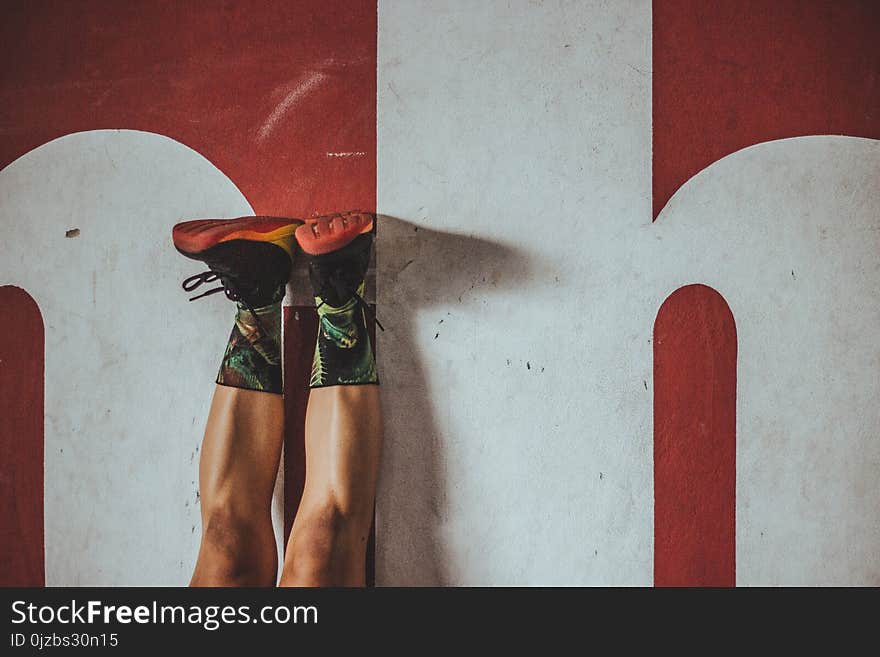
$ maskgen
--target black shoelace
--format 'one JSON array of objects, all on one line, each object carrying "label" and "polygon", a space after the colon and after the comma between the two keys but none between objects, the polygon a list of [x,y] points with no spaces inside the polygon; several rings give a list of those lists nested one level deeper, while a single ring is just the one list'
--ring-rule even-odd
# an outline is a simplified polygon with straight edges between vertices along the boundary
[{"label": "black shoelace", "polygon": [[222,284],[201,294],[194,296],[188,300],[192,301],[223,291],[230,300],[234,301],[238,301],[242,298],[240,294],[228,278],[225,278],[212,270],[206,271],[189,277],[183,281],[182,288],[187,292],[192,292],[202,285],[211,282],[220,280]]},{"label": "black shoelace", "polygon": [[[265,333],[255,310],[247,303],[230,279],[211,270],[206,271],[189,277],[183,281],[182,288],[187,292],[192,292],[202,285],[219,280],[221,285],[188,299],[192,301],[223,291],[229,300],[242,303],[252,314],[261,331]],[[372,308],[355,289],[349,289],[344,275],[337,270],[326,279],[328,287],[341,299],[353,296],[369,320],[374,322],[382,332],[386,331]],[[328,291],[326,287],[317,295],[323,299],[317,308],[326,304],[325,298]]]},{"label": "black shoelace", "polygon": [[187,292],[192,292],[202,285],[219,280],[222,284],[201,294],[191,297],[188,301],[193,301],[223,291],[228,299],[234,302],[241,303],[252,315],[262,335],[267,335],[257,313],[251,305],[243,299],[242,295],[230,278],[209,269],[209,270],[189,277],[182,282],[182,288]]}]

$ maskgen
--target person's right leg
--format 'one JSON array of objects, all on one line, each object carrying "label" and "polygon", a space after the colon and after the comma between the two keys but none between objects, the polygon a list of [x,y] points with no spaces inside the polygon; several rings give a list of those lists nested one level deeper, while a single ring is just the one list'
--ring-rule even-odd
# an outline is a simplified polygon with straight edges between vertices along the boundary
[{"label": "person's right leg", "polygon": [[306,482],[287,547],[280,586],[364,586],[366,549],[372,522],[382,434],[378,385],[341,385],[311,390],[306,419]]},{"label": "person's right leg", "polygon": [[363,586],[365,582],[365,552],[371,526],[382,436],[378,376],[365,316],[364,282],[372,241],[373,216],[366,213],[350,213],[312,220],[297,231],[297,238],[307,256],[320,319],[305,427],[306,469],[305,487],[286,550],[280,586]]}]

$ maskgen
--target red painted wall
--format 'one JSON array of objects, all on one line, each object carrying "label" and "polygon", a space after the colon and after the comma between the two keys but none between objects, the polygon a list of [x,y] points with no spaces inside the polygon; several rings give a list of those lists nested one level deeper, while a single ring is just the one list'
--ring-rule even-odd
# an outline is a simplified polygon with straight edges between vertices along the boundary
[{"label": "red painted wall", "polygon": [[654,326],[654,533],[654,581],[657,586],[735,586],[736,430],[736,375],[737,341],[734,319],[724,299],[712,289],[702,285],[689,285],[674,292],[661,307]]},{"label": "red painted wall", "polygon": [[[0,167],[45,142],[68,133],[105,128],[137,129],[164,134],[196,149],[236,182],[258,214],[301,216],[347,208],[373,209],[375,198],[376,4],[363,0],[265,0],[258,3],[193,0],[183,3],[171,0],[86,0],[60,3],[49,0],[14,0],[4,3],[0,32],[0,55],[6,63],[0,91],[0,125],[16,127],[0,132]],[[339,157],[327,153],[360,153],[364,156]]]},{"label": "red painted wall", "polygon": [[655,219],[675,191],[694,175],[722,157],[755,143],[795,136],[834,134],[880,138],[880,3],[872,0],[685,0],[653,0],[653,215]]},{"label": "red painted wall", "polygon": [[3,285],[0,289],[0,324],[3,328],[3,338],[0,342],[0,456],[0,586],[41,586],[45,585],[44,543],[44,330],[42,317],[37,303],[23,289]]},{"label": "red painted wall", "polygon": [[[268,0],[258,5],[238,2],[149,0],[83,0],[74,4],[40,0],[12,0],[4,4],[4,19],[0,24],[0,52],[8,63],[0,88],[0,125],[15,128],[0,131],[0,167],[44,142],[71,132],[100,128],[142,129],[167,135],[200,151],[226,173],[240,188],[258,213],[304,215],[351,207],[375,208],[376,4],[362,0]],[[655,0],[653,29],[654,217],[685,180],[728,153],[761,141],[797,135],[838,133],[880,138],[880,53],[874,38],[880,31],[880,4],[869,0],[781,0],[769,3],[758,0]],[[718,345],[706,336],[726,336],[722,328],[729,313],[705,288],[674,294],[661,311],[656,328],[674,348],[657,349],[655,368],[655,420],[659,419],[655,460],[657,583],[733,582],[732,540],[727,522],[733,508],[720,496],[693,515],[682,512],[709,477],[697,476],[713,463],[693,436],[703,420],[716,442],[733,421],[725,415],[735,400],[735,329],[732,358],[726,337]],[[304,389],[288,390],[288,508],[294,509],[302,466],[295,442],[300,440]],[[311,340],[288,322],[287,363],[310,363]],[[708,399],[705,387],[680,384],[688,376],[717,381],[716,396]],[[42,385],[42,369],[22,371],[30,390]],[[711,529],[708,552],[695,543],[695,528]],[[699,511],[715,509],[720,520],[711,521]],[[677,558],[673,547],[679,538],[685,548]]]},{"label": "red painted wall", "polygon": [[[653,215],[654,219],[681,185],[712,163],[736,151],[761,142],[805,135],[837,134],[880,138],[880,4],[872,0],[724,0],[708,3],[698,0],[653,0]],[[735,420],[736,342],[734,321],[722,298],[707,287],[689,286],[674,293],[661,308],[655,327],[655,581],[659,585],[733,585],[735,581]]]}]

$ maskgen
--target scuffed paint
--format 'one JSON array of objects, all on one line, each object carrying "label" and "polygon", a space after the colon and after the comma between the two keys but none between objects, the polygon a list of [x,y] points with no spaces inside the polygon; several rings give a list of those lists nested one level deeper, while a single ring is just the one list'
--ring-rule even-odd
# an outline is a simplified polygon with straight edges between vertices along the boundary
[{"label": "scuffed paint", "polygon": [[306,99],[319,85],[327,80],[328,76],[317,71],[307,76],[293,87],[275,107],[260,127],[257,136],[257,141],[261,142],[270,137],[278,124],[296,105]]}]

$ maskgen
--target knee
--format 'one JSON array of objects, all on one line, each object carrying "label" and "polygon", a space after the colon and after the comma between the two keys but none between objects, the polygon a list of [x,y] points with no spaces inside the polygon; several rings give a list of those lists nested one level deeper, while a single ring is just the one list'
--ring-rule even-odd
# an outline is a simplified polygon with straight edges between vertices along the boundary
[{"label": "knee", "polygon": [[366,515],[362,512],[342,506],[332,500],[321,504],[301,509],[288,547],[281,579],[281,586],[298,585],[343,585],[353,567],[361,569],[373,514]]},{"label": "knee", "polygon": [[277,553],[270,519],[256,522],[221,509],[207,513],[205,517],[199,559],[193,579],[194,585],[225,586],[270,586],[274,584],[277,565]]}]

